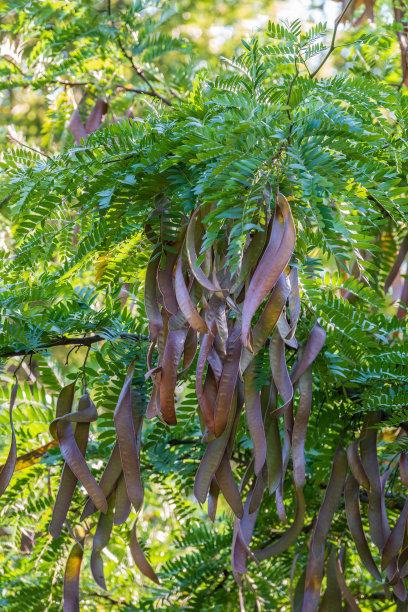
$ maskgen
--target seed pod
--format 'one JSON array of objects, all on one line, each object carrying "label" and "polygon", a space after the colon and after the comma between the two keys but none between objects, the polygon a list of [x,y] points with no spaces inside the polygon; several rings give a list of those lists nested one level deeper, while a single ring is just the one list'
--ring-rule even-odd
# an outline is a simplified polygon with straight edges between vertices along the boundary
[{"label": "seed pod", "polygon": [[[68,464],[65,464],[63,470],[59,488],[55,502],[51,521],[49,527],[49,532],[54,538],[59,537],[64,523],[67,516],[72,499],[78,480],[70,468]],[[74,438],[79,450],[81,454],[85,457],[89,434],[90,422],[78,422],[75,429]],[[78,406],[78,411],[83,411],[89,408],[90,399],[88,394],[84,394],[79,401]]]},{"label": "seed pod", "polygon": [[344,597],[347,602],[349,609],[355,612],[361,612],[361,609],[356,600],[352,594],[345,581],[342,568],[339,560],[337,557],[335,565],[336,573],[337,580]]},{"label": "seed pod", "polygon": [[186,373],[190,367],[193,362],[197,352],[197,332],[190,327],[188,330],[184,346],[182,369],[177,376],[178,380],[182,378]]},{"label": "seed pod", "polygon": [[215,477],[213,477],[210,485],[208,497],[208,507],[207,512],[210,519],[213,523],[215,521],[216,515],[217,506],[220,489],[217,482]]},{"label": "seed pod", "polygon": [[96,530],[93,539],[93,545],[90,562],[91,571],[95,581],[102,589],[106,590],[106,585],[104,576],[103,559],[101,553],[104,548],[108,545],[111,535],[113,524],[113,517],[115,502],[115,494],[112,494],[109,500],[108,506],[108,510],[106,514],[100,514]]},{"label": "seed pod", "polygon": [[392,560],[396,558],[400,549],[402,548],[403,540],[408,514],[408,498],[407,498],[402,509],[401,513],[386,542],[382,554],[381,570],[383,570],[388,567]]},{"label": "seed pod", "polygon": [[235,414],[237,406],[237,395],[235,390],[229,415],[227,424],[221,436],[209,442],[202,458],[196,474],[194,486],[194,495],[201,504],[205,503],[211,481],[222,459],[227,446],[230,434],[234,421]]},{"label": "seed pod", "polygon": [[345,485],[344,496],[346,514],[348,525],[359,555],[362,562],[367,570],[376,580],[381,581],[381,575],[373,558],[366,539],[363,527],[360,510],[359,491],[359,485],[353,474],[349,474]]},{"label": "seed pod", "polygon": [[275,411],[277,417],[284,412],[292,401],[293,395],[293,389],[292,382],[289,376],[286,363],[285,352],[285,344],[279,333],[275,330],[270,342],[269,351],[270,361],[273,379],[277,389],[283,400],[284,404]]},{"label": "seed pod", "polygon": [[264,246],[267,232],[264,230],[256,231],[252,237],[243,255],[239,273],[234,283],[231,288],[231,294],[238,294],[251,271],[258,261],[262,253]]},{"label": "seed pod", "polygon": [[282,553],[290,547],[297,539],[303,528],[306,507],[302,489],[295,489],[296,499],[296,511],[294,521],[287,531],[275,542],[271,545],[265,548],[256,550],[254,554],[259,561],[271,558]]},{"label": "seed pod", "polygon": [[286,279],[286,274],[282,273],[277,282],[268,300],[255,325],[252,333],[253,353],[244,347],[243,351],[240,366],[242,372],[244,372],[250,362],[253,358],[265,344],[268,338],[274,329],[280,317],[289,293],[289,286]]},{"label": "seed pod", "polygon": [[276,490],[279,485],[282,475],[282,450],[278,419],[271,416],[269,419],[269,424],[266,428],[266,446],[267,450],[266,455],[267,479],[269,493],[271,494],[276,491]]},{"label": "seed pod", "polygon": [[400,455],[399,464],[400,477],[403,484],[408,487],[408,459],[407,459],[405,451],[402,451]]},{"label": "seed pod", "polygon": [[311,364],[312,364],[323,347],[326,337],[326,331],[316,322],[311,331],[301,358],[294,366],[291,371],[291,375],[290,375],[293,385],[298,381],[300,377]]},{"label": "seed pod", "polygon": [[131,503],[128,496],[127,491],[125,478],[123,474],[122,474],[117,482],[116,491],[115,509],[113,525],[120,525],[126,522],[131,510]]},{"label": "seed pod", "polygon": [[172,315],[176,315],[178,311],[178,306],[173,284],[173,273],[175,264],[178,256],[178,252],[174,253],[166,250],[165,254],[166,260],[164,270],[158,265],[157,277],[158,287],[163,298],[164,306],[168,313]]},{"label": "seed pod", "polygon": [[261,504],[265,489],[267,480],[267,473],[266,466],[264,466],[260,473],[257,475],[251,497],[251,501],[249,507],[249,513],[251,514],[259,510]]},{"label": "seed pod", "polygon": [[405,258],[408,251],[408,235],[406,235],[402,243],[399,251],[395,261],[388,275],[384,285],[384,293],[386,293],[392,284],[398,273]]},{"label": "seed pod", "polygon": [[175,409],[174,396],[177,379],[177,372],[183,351],[188,330],[185,326],[184,328],[170,331],[168,335],[163,357],[162,368],[159,392],[160,398],[160,406],[164,421],[170,425],[177,425]]},{"label": "seed pod", "polygon": [[186,233],[186,251],[191,271],[193,275],[202,287],[214,292],[220,290],[220,286],[214,284],[208,279],[203,271],[197,264],[197,257],[195,249],[195,240],[197,224],[197,218],[200,212],[200,208],[197,208],[192,215]]},{"label": "seed pod", "polygon": [[149,337],[150,341],[154,341],[158,336],[163,325],[162,318],[159,307],[157,289],[157,273],[160,260],[159,254],[160,248],[158,247],[153,251],[152,256],[147,266],[146,270],[144,294],[144,300],[145,310],[149,323]]},{"label": "seed pod", "polygon": [[14,405],[18,389],[18,382],[16,381],[11,393],[9,407],[9,417],[12,435],[10,449],[6,461],[0,473],[0,497],[5,492],[12,477],[16,463],[17,458],[16,439],[12,415]]},{"label": "seed pod", "polygon": [[127,375],[116,406],[114,414],[114,420],[119,446],[122,465],[128,496],[136,511],[139,511],[143,502],[143,487],[140,475],[140,463],[136,437],[137,433],[134,426],[132,403],[131,387],[134,371],[134,361],[128,368]]},{"label": "seed pod", "polygon": [[80,612],[79,597],[79,584],[81,567],[83,556],[83,547],[80,543],[75,543],[71,550],[67,561],[65,570],[63,595],[64,599],[64,612]]},{"label": "seed pod", "polygon": [[183,277],[182,264],[182,257],[180,252],[177,263],[175,277],[175,289],[177,301],[182,312],[191,327],[199,333],[207,333],[208,329],[206,324],[196,309],[193,303]]},{"label": "seed pod", "polygon": [[147,560],[141,547],[138,541],[136,531],[136,520],[132,529],[129,547],[134,561],[136,565],[143,575],[144,575],[154,582],[159,584],[160,582],[156,574],[150,564]]},{"label": "seed pod", "polygon": [[244,514],[242,519],[234,518],[234,528],[231,555],[231,564],[232,570],[235,580],[239,586],[243,585],[239,574],[246,574],[246,564],[248,556],[255,557],[248,548],[257,518],[258,510],[251,514],[249,512],[249,507],[251,503],[252,495],[254,488],[253,486],[248,494],[244,507]]},{"label": "seed pod", "polygon": [[241,330],[237,323],[231,332],[228,342],[227,352],[219,385],[217,399],[214,421],[215,436],[221,436],[226,428],[230,413],[231,405],[238,374],[241,349],[241,345],[239,338]]},{"label": "seed pod", "polygon": [[292,267],[289,276],[290,287],[289,300],[290,318],[291,328],[286,338],[289,339],[293,338],[296,331],[297,325],[299,319],[301,302],[300,304],[300,298],[298,276],[298,271],[296,267]]},{"label": "seed pod", "polygon": [[309,367],[300,378],[299,385],[300,394],[298,407],[293,427],[292,438],[292,446],[293,474],[296,487],[303,488],[305,481],[305,468],[306,468],[304,451],[306,436],[306,432],[311,410],[313,389],[312,369]]},{"label": "seed pod", "polygon": [[358,450],[359,440],[357,439],[348,446],[347,451],[347,456],[349,465],[352,473],[357,482],[368,491],[370,490],[370,483],[359,455]]},{"label": "seed pod", "polygon": [[[326,567],[327,587],[324,596],[327,612],[342,612],[342,594],[337,577],[336,570],[336,564],[337,560],[335,547],[332,546]],[[322,606],[318,607],[320,612]]]},{"label": "seed pod", "polygon": [[210,302],[213,300],[217,302],[217,307],[214,312],[215,320],[218,333],[216,337],[219,342],[220,346],[220,353],[223,359],[226,354],[229,334],[226,307],[224,300],[219,300],[215,294],[211,299]]},{"label": "seed pod", "polygon": [[296,233],[290,207],[286,199],[282,194],[278,194],[276,200],[276,207],[270,240],[251,279],[244,302],[242,317],[242,342],[247,349],[252,349],[249,343],[249,334],[252,318],[261,303],[269,292],[274,286],[287,265],[295,247]]},{"label": "seed pod", "polygon": [[[202,385],[204,371],[211,348],[214,341],[214,334],[216,326],[214,319],[208,333],[203,336],[200,344],[200,349],[197,361],[196,376],[196,391],[197,397],[205,422],[206,426],[211,433],[214,433],[214,404],[210,397],[205,394]],[[217,390],[215,384],[215,394]]]},{"label": "seed pod", "polygon": [[[110,496],[116,485],[116,484],[122,473],[122,465],[120,455],[119,445],[117,441],[114,446],[110,457],[103,473],[99,484],[106,498]],[[85,505],[80,518],[81,522],[93,514],[97,511],[97,509],[90,498],[88,499]]]},{"label": "seed pod", "polygon": [[253,446],[254,458],[254,466],[255,474],[258,475],[264,466],[266,458],[266,438],[262,416],[260,392],[255,390],[255,377],[254,360],[248,367],[244,376],[244,386],[245,404],[246,418]]},{"label": "seed pod", "polygon": [[99,98],[96,102],[86,122],[85,127],[86,134],[90,134],[94,132],[100,127],[107,112],[108,106],[105,100]]},{"label": "seed pod", "polygon": [[[107,512],[107,501],[100,487],[91,473],[87,464],[76,442],[71,423],[88,423],[97,419],[97,412],[95,406],[87,394],[81,398],[86,404],[82,409],[72,413],[69,411],[53,420],[50,426],[50,431],[53,437],[58,440],[62,456],[76,477],[84,486],[96,507],[102,512]],[[65,401],[65,397],[67,397],[67,409],[70,410],[72,406],[72,395],[73,391],[65,388],[60,392],[60,400],[57,404],[57,415],[63,408],[59,408]]]},{"label": "seed pod", "polygon": [[69,123],[69,127],[74,137],[76,144],[79,145],[81,144],[81,138],[84,142],[87,137],[87,132],[83,126],[79,112],[76,108],[72,115]]},{"label": "seed pod", "polygon": [[335,512],[340,500],[343,489],[348,467],[347,462],[347,457],[345,451],[339,446],[336,451],[330,476],[323,502],[320,509],[313,533],[309,554],[306,575],[304,601],[303,600],[302,612],[315,612],[318,606],[319,599],[324,567],[324,556],[325,544],[333,518]]},{"label": "seed pod", "polygon": [[[215,473],[216,481],[228,504],[233,511],[236,517],[242,518],[243,514],[243,508],[239,490],[234,478],[231,467],[227,451],[225,451],[220,463]],[[211,484],[210,489],[211,491]]]},{"label": "seed pod", "polygon": [[[220,358],[217,352],[213,346],[210,350],[207,358],[208,362],[212,369],[217,383],[219,383],[222,374],[223,366],[223,362]],[[214,342],[216,342],[218,336],[216,336]]]},{"label": "seed pod", "polygon": [[368,519],[371,537],[378,549],[382,551],[387,537],[381,497],[381,486],[379,469],[377,455],[377,448],[376,444],[377,438],[377,431],[374,426],[379,422],[381,417],[379,412],[367,413],[365,424],[366,431],[360,442],[360,446],[362,463],[370,484],[370,489],[368,493]]}]

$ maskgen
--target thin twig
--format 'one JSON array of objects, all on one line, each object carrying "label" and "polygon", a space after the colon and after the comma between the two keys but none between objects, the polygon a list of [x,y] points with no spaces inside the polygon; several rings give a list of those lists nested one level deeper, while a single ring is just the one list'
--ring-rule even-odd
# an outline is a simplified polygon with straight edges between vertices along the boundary
[{"label": "thin twig", "polygon": [[24,143],[18,140],[9,134],[7,134],[7,138],[25,148],[29,149],[34,152],[51,160],[54,159],[49,155]]},{"label": "thin twig", "polygon": [[15,59],[8,55],[1,55],[0,58],[5,60],[15,67],[20,73],[24,75],[24,73],[20,66],[17,63]]},{"label": "thin twig", "polygon": [[117,85],[116,87],[117,89],[121,89],[125,91],[139,94],[143,94],[152,97],[161,99],[161,100],[167,104],[172,107],[173,106],[169,101],[165,101],[165,99],[159,94],[158,94],[156,90],[146,90],[135,88],[131,88],[121,85]]},{"label": "thin twig", "polygon": [[[32,353],[37,353],[40,351],[59,346],[75,345],[84,346],[89,346],[97,342],[104,341],[107,339],[99,335],[77,338],[62,337],[51,342],[40,346],[33,350],[29,350],[23,349],[19,351],[10,351],[0,354],[0,359],[15,357],[25,355]],[[134,341],[143,340],[147,341],[147,337],[141,335],[128,333],[122,333],[119,337],[123,339],[133,339]]]},{"label": "thin twig", "polygon": [[[297,60],[295,60],[295,74],[291,81],[289,88],[286,104],[288,106],[290,105],[290,101],[291,95],[295,81],[299,73],[298,65],[297,64]],[[288,109],[287,108],[287,112],[289,120],[291,120],[290,110]]]},{"label": "thin twig", "polygon": [[135,64],[131,55],[128,54],[125,49],[119,36],[118,37],[118,43],[123,55],[130,63],[132,68],[136,73],[145,83],[150,89],[150,94],[141,90],[138,91],[138,93],[142,92],[152,96],[161,100],[165,104],[170,107],[173,107],[173,104],[166,98],[157,92],[157,91],[145,75],[142,69]]},{"label": "thin twig", "polygon": [[326,62],[329,57],[335,48],[335,40],[338,28],[344,16],[348,9],[351,4],[352,0],[348,0],[348,1],[335,23],[331,43],[328,52],[324,58],[319,66],[311,73],[310,77],[313,78],[320,70]]}]

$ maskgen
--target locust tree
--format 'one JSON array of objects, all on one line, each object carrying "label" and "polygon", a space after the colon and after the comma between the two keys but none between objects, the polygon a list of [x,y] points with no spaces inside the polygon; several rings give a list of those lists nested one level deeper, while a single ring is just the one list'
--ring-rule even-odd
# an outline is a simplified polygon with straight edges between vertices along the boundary
[{"label": "locust tree", "polygon": [[[48,100],[42,138],[35,142],[13,132],[2,153],[0,343],[4,462],[0,475],[2,604],[5,610],[50,610],[106,609],[267,610],[290,608],[297,611],[338,610],[406,609],[408,484],[407,421],[406,261],[408,100],[405,88],[405,12],[400,6],[343,3],[335,26],[273,23],[243,41],[235,57],[220,59],[215,69],[201,67],[192,42],[172,35],[167,2],[101,3],[71,1],[5,5],[1,90],[37,92]],[[339,34],[340,24],[348,20],[346,32]]]}]

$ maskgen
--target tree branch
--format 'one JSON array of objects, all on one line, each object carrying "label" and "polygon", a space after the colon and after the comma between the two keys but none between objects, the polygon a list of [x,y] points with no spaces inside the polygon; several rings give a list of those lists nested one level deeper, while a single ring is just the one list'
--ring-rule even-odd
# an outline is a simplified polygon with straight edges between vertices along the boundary
[{"label": "tree branch", "polygon": [[20,141],[15,138],[9,134],[7,134],[7,138],[11,141],[15,142],[16,143],[24,148],[26,148],[34,152],[39,155],[43,156],[51,160],[53,159],[52,156],[48,155],[48,154],[43,152],[38,149],[32,147],[27,144]]},{"label": "tree branch", "polygon": [[[36,353],[40,351],[58,346],[64,346],[73,345],[86,346],[88,347],[95,343],[107,340],[105,337],[98,335],[94,335],[94,336],[78,338],[63,337],[56,339],[56,340],[38,347],[34,350],[29,350],[23,349],[19,351],[10,351],[0,354],[0,359],[22,356],[23,355]],[[147,341],[147,337],[138,334],[122,333],[119,337],[123,339],[143,340]]]},{"label": "tree branch", "polygon": [[173,104],[166,98],[157,92],[157,91],[145,75],[142,69],[135,64],[131,55],[128,54],[125,49],[119,36],[118,37],[118,43],[123,55],[129,62],[132,68],[136,73],[145,83],[149,87],[150,93],[146,91],[140,90],[132,90],[138,93],[144,93],[151,96],[159,99],[165,104],[170,107],[173,107]]},{"label": "tree branch", "polygon": [[320,70],[326,62],[329,57],[335,48],[335,40],[337,32],[338,27],[340,24],[352,1],[353,0],[348,0],[348,1],[335,23],[331,43],[328,52],[324,58],[321,63],[310,75],[312,79]]},{"label": "tree branch", "polygon": [[157,91],[153,89],[149,90],[145,90],[136,88],[131,88],[121,85],[116,85],[116,89],[121,89],[128,92],[131,92],[139,94],[143,94],[151,97],[158,98],[171,107],[173,106],[170,101],[169,101],[161,96]]}]

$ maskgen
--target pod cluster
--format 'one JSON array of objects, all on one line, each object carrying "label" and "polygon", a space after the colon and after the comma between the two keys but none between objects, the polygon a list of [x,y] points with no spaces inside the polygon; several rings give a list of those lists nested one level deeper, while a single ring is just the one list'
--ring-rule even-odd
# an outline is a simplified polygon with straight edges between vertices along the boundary
[{"label": "pod cluster", "polygon": [[[79,480],[89,495],[82,512],[81,521],[99,512],[93,539],[90,566],[97,585],[106,589],[101,551],[108,545],[113,526],[125,523],[133,507],[137,515],[144,504],[140,460],[143,420],[158,418],[171,427],[177,424],[177,385],[187,372],[195,375],[198,417],[206,446],[195,476],[194,494],[200,504],[207,502],[207,513],[214,522],[221,493],[235,516],[230,561],[234,578],[240,586],[249,559],[259,562],[280,554],[293,545],[304,528],[306,505],[303,491],[306,479],[305,441],[312,404],[314,362],[325,343],[326,333],[316,320],[304,344],[300,345],[295,334],[302,310],[295,253],[296,231],[289,202],[279,190],[271,207],[269,187],[264,191],[263,227],[253,228],[246,238],[239,264],[233,274],[226,246],[229,242],[227,234],[209,244],[204,229],[209,206],[197,207],[190,217],[170,226],[167,200],[163,197],[146,223],[145,236],[152,245],[145,281],[145,309],[148,320],[150,345],[145,376],[153,382],[146,414],[132,386],[134,363],[130,365],[113,415],[117,439],[99,483],[94,478],[85,460],[90,425],[99,415],[85,386],[74,411],[76,381],[61,390],[50,430],[65,462],[49,528],[52,537],[60,536]],[[325,494],[311,532],[307,566],[292,593],[292,608],[301,612],[312,612],[321,609],[337,609],[342,596],[352,610],[360,609],[344,578],[346,551],[327,545],[330,526],[343,495],[349,531],[363,565],[376,580],[382,581],[381,570],[386,574],[385,583],[400,601],[406,601],[405,579],[408,575],[407,499],[392,530],[389,525],[385,505],[385,485],[391,469],[380,475],[377,452],[377,434],[381,412],[368,413],[360,436],[347,449],[337,448]],[[263,549],[251,550],[251,540],[264,493],[274,494],[278,517],[285,523],[284,484],[288,469],[292,471],[295,511],[293,520],[284,534]],[[86,532],[78,530],[73,535],[76,541],[67,560],[64,584],[64,611],[79,611],[79,578]],[[239,421],[244,413],[254,452],[240,483],[236,482],[231,463]],[[107,110],[105,101],[98,99],[84,127],[76,110],[69,125],[77,142],[99,127]],[[0,496],[8,486],[17,462],[12,412],[19,383],[15,383],[10,400],[11,448],[0,475]],[[408,282],[399,272],[408,252],[408,242],[406,238],[386,282],[385,290],[391,287],[407,302]],[[139,570],[153,581],[159,582],[137,539],[135,522],[131,531],[130,550]],[[363,526],[360,501],[366,495],[370,538],[382,557],[380,569],[373,558]],[[257,354],[269,355],[270,381],[258,381]],[[401,452],[399,467],[402,482],[408,487],[408,458]],[[297,357],[289,369],[287,351]],[[320,600],[324,575],[328,588]]]},{"label": "pod cluster", "polygon": [[[235,516],[232,549],[232,569],[238,584],[245,571],[248,556],[259,560],[269,558],[287,549],[296,539],[303,527],[305,508],[303,489],[305,482],[304,447],[312,400],[312,364],[325,343],[325,331],[316,321],[305,346],[299,347],[295,334],[301,308],[297,268],[291,264],[296,240],[295,226],[288,200],[278,192],[272,217],[266,220],[266,226],[248,235],[238,271],[231,275],[225,248],[217,245],[205,249],[202,221],[208,211],[196,209],[187,223],[171,241],[162,239],[166,235],[159,230],[156,236],[156,245],[148,265],[145,282],[145,309],[149,321],[150,349],[148,355],[147,376],[152,377],[153,387],[146,418],[158,417],[171,426],[177,423],[175,397],[176,383],[194,362],[199,419],[206,448],[195,476],[194,493],[201,505],[207,500],[210,519],[215,520],[218,497],[221,491]],[[291,456],[297,509],[294,522],[282,538],[269,547],[253,552],[248,549],[264,492],[275,493],[278,516],[286,522],[283,485]],[[240,484],[235,481],[231,465],[237,427],[243,407],[253,445],[253,457]],[[258,387],[256,374],[256,355],[266,348],[269,352],[272,383]],[[297,351],[298,358],[289,372],[286,357],[286,350]],[[299,401],[294,415],[294,394],[299,387]],[[145,232],[153,239],[151,224]],[[164,211],[166,203],[155,214]]]}]

